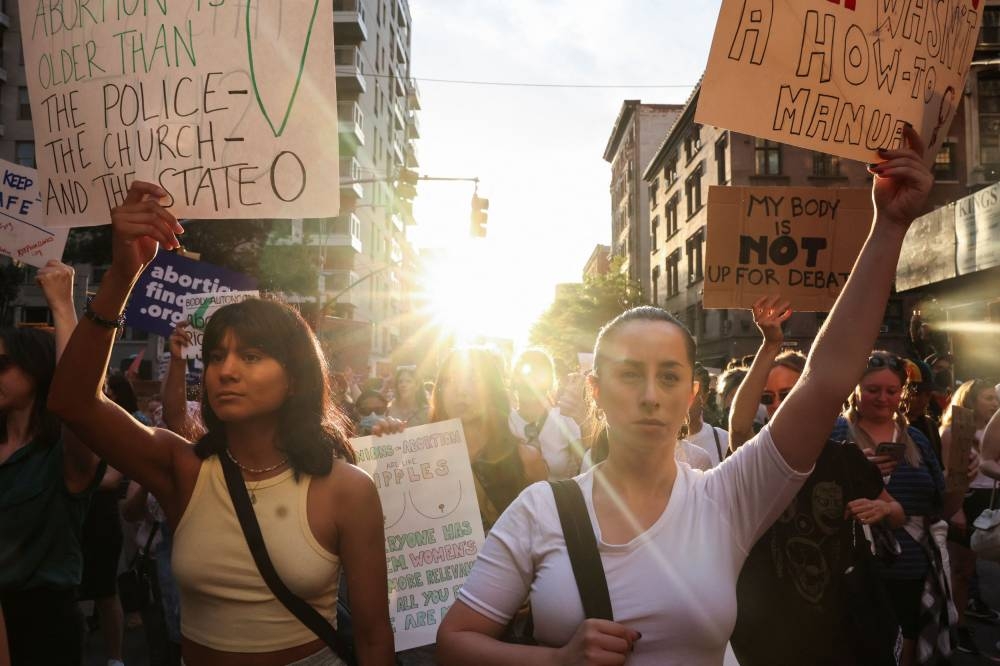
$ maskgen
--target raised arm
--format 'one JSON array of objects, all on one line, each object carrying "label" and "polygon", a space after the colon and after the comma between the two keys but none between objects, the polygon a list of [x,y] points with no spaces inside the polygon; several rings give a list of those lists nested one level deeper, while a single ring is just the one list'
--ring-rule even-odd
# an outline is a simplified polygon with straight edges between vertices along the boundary
[{"label": "raised arm", "polygon": [[873,198],[876,210],[871,230],[844,288],[817,337],[799,382],[771,420],[770,429],[774,442],[787,463],[797,471],[808,471],[818,457],[844,400],[857,384],[876,339],[888,299],[903,239],[909,226],[921,211],[933,182],[932,175],[923,161],[924,145],[916,131],[908,125],[904,129],[905,149],[879,151],[885,161],[871,168],[874,175]]},{"label": "raised arm", "polygon": [[772,363],[780,351],[784,338],[781,326],[792,314],[788,302],[777,296],[759,298],[753,305],[752,312],[755,323],[762,334],[763,339],[747,375],[741,383],[735,394],[731,407],[729,422],[730,450],[734,452],[742,444],[754,436],[753,423]]},{"label": "raised arm", "polygon": [[169,339],[169,347],[170,359],[162,391],[163,419],[167,428],[189,440],[196,440],[204,434],[202,426],[192,418],[187,409],[186,378],[187,362],[183,355],[183,348],[191,342],[191,335],[186,322],[181,322],[174,329]]},{"label": "raised arm", "polygon": [[[175,234],[183,231],[173,216],[153,200],[166,194],[153,184],[135,182],[130,188],[124,204],[112,212],[113,262],[89,308],[90,315],[80,322],[68,343],[57,369],[49,395],[49,408],[62,418],[78,437],[111,465],[153,492],[170,515],[177,517],[175,464],[179,458],[194,455],[183,439],[167,431],[144,426],[106,397],[101,390],[117,329],[114,324],[123,311],[131,290],[142,271],[155,256],[159,243],[170,249],[178,246]],[[188,460],[189,465],[197,465],[196,460]]]},{"label": "raised arm", "polygon": [[[50,260],[47,265],[39,270],[36,279],[44,294],[53,317],[55,332],[55,348],[57,365],[61,358],[69,340],[77,324],[77,317],[73,299],[74,269],[60,261]],[[71,492],[80,492],[92,484],[100,460],[92,451],[82,444],[72,432],[63,428],[63,445],[64,449],[63,470],[66,487]]]}]

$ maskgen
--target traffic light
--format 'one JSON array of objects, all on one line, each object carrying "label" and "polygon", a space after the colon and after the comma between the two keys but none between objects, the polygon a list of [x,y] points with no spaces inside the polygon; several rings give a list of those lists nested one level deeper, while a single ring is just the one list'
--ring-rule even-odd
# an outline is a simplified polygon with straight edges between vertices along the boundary
[{"label": "traffic light", "polygon": [[411,200],[415,198],[417,194],[416,186],[418,179],[418,174],[410,169],[400,168],[397,175],[396,188],[397,195],[402,199]]},{"label": "traffic light", "polygon": [[471,221],[470,232],[473,237],[485,238],[487,231],[486,227],[488,216],[489,200],[474,194],[471,201]]}]

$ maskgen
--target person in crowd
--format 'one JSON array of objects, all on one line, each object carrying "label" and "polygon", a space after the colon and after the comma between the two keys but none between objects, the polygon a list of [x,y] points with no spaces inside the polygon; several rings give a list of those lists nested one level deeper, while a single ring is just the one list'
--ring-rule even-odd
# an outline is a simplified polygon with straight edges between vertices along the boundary
[{"label": "person in crowd", "polygon": [[698,383],[698,391],[688,411],[687,429],[683,440],[707,453],[712,467],[721,463],[725,458],[729,450],[729,436],[727,430],[719,428],[704,420],[704,415],[709,403],[708,397],[711,392],[709,371],[699,364],[695,368],[695,378]]},{"label": "person in crowd", "polygon": [[[886,161],[873,167],[876,211],[873,227],[846,284],[817,339],[802,377],[766,427],[722,464],[704,474],[674,462],[677,433],[698,390],[693,376],[696,352],[692,335],[670,314],[653,306],[630,310],[603,327],[595,346],[595,367],[590,382],[595,401],[605,415],[609,437],[609,458],[579,479],[607,580],[615,621],[584,618],[552,492],[544,483],[532,486],[513,502],[490,532],[471,573],[438,630],[439,659],[443,664],[602,663],[709,665],[720,663],[736,617],[736,581],[747,552],[799,491],[827,442],[830,426],[861,373],[883,317],[897,259],[907,227],[922,210],[933,179],[923,160],[923,144],[911,126],[904,129],[905,148],[881,153]],[[511,616],[530,595],[537,646],[507,644],[498,640]]]},{"label": "person in crowd", "polygon": [[438,422],[456,418],[461,420],[472,469],[484,530],[488,532],[499,517],[524,488],[533,482],[547,479],[550,473],[539,449],[523,443],[512,433],[508,425],[511,409],[503,372],[502,360],[488,350],[477,348],[454,350],[446,356],[439,369],[431,402],[430,422]]},{"label": "person in crowd", "polygon": [[[906,526],[892,530],[901,552],[894,562],[881,566],[880,573],[903,635],[902,666],[917,664],[916,641],[932,621],[936,624],[938,619],[922,614],[923,596],[927,580],[938,581],[941,577],[939,547],[930,529],[932,524],[955,513],[961,505],[961,493],[945,491],[943,472],[929,443],[919,430],[908,426],[901,408],[902,389],[907,381],[906,366],[897,355],[883,351],[871,352],[861,380],[849,397],[844,413],[835,426],[832,439],[853,441],[879,466],[888,491],[902,506],[907,518]],[[936,596],[943,604],[948,602],[944,589],[936,589]],[[970,474],[978,468],[978,457],[970,460]],[[888,447],[897,452],[884,456],[878,457]]]},{"label": "person in crowd", "polygon": [[[38,272],[37,278],[52,313],[56,335],[36,328],[0,329],[0,596],[11,663],[15,666],[79,666],[82,659],[84,628],[83,616],[76,602],[76,589],[81,580],[83,556],[79,542],[90,497],[103,478],[105,465],[68,430],[46,406],[55,366],[77,321],[73,301],[73,268],[52,260]],[[96,379],[99,387],[103,374]]]},{"label": "person in crowd", "polygon": [[730,416],[731,406],[737,390],[747,374],[747,368],[740,366],[734,365],[727,368],[720,377],[717,383],[717,389],[720,412],[719,418],[721,422],[720,426],[728,429]]},{"label": "person in crowd", "polygon": [[[831,440],[826,443],[808,479],[784,512],[754,545],[740,573],[737,586],[737,622],[730,641],[741,666],[788,666],[799,664],[842,666],[860,663],[862,655],[855,654],[850,601],[841,592],[843,572],[852,564],[856,520],[870,525],[884,521],[897,528],[906,520],[901,505],[887,493],[877,468],[867,460],[857,446]],[[788,302],[776,296],[761,298],[752,305],[752,316],[764,339],[733,402],[730,423],[732,438],[740,445],[754,436],[755,407],[763,400],[771,418],[801,378],[807,359],[797,352],[780,352],[783,339],[782,324],[792,315]],[[782,617],[795,619],[796,632],[787,632],[787,624],[776,620],[775,609],[779,609]]]},{"label": "person in crowd", "polygon": [[396,369],[392,382],[393,399],[388,408],[388,416],[404,422],[409,427],[427,424],[429,416],[429,401],[421,383],[416,376],[416,368],[412,366],[401,366]]},{"label": "person in crowd", "polygon": [[[981,469],[979,473],[971,482],[960,511],[953,521],[952,540],[948,543],[951,556],[954,600],[958,611],[957,646],[964,653],[979,654],[972,630],[965,621],[967,616],[984,620],[997,620],[1000,615],[982,599],[979,589],[975,553],[970,549],[971,524],[982,511],[989,508],[995,480]],[[1000,406],[995,388],[988,382],[981,380],[971,380],[964,383],[955,390],[948,408],[943,412],[940,433],[944,460],[948,460],[952,444],[952,406],[964,407],[972,412],[975,430],[974,450],[981,451],[986,426]]]},{"label": "person in crowd", "polygon": [[908,380],[905,386],[902,401],[907,422],[922,433],[930,443],[940,465],[944,467],[942,455],[942,446],[939,428],[939,421],[930,413],[930,408],[934,384],[931,378],[931,369],[925,362],[918,360],[908,360],[906,362]]},{"label": "person in crowd", "polygon": [[553,361],[545,351],[534,347],[523,352],[514,363],[512,374],[512,387],[517,409],[510,410],[509,426],[514,435],[540,451],[549,469],[549,478],[553,480],[571,478],[578,473],[582,456],[580,428],[574,420],[562,414],[558,406],[553,406],[552,399],[555,386],[555,375]]},{"label": "person in crowd", "polygon": [[133,181],[122,204],[112,211],[112,263],[66,349],[48,394],[49,406],[103,458],[155,495],[174,533],[173,569],[181,594],[182,655],[187,665],[274,666],[308,659],[309,664],[341,664],[341,660],[273,596],[249,552],[223,477],[221,457],[239,468],[277,575],[332,622],[342,567],[353,594],[354,641],[359,664],[389,664],[393,661],[393,639],[388,617],[383,518],[373,480],[353,464],[355,457],[330,398],[326,365],[317,340],[299,314],[284,305],[255,299],[221,308],[209,319],[203,339],[204,381],[202,412],[208,433],[195,444],[171,431],[146,427],[101,394],[100,385],[131,288],[162,246],[174,250],[183,227],[157,201],[167,193],[155,184]]},{"label": "person in crowd", "polygon": [[373,428],[386,418],[389,402],[380,391],[373,389],[365,389],[360,393],[355,402],[355,415],[354,432],[359,436],[366,436],[372,434]]},{"label": "person in crowd", "polygon": [[934,384],[934,389],[932,393],[932,401],[929,407],[932,415],[940,421],[951,400],[951,396],[955,387],[953,370],[954,358],[950,352],[935,352],[923,360],[930,366]]},{"label": "person in crowd", "polygon": [[0,606],[0,666],[11,666],[10,656],[6,631],[6,626],[2,606]]},{"label": "person in crowd", "polygon": [[149,544],[149,555],[154,559],[156,568],[155,603],[141,612],[151,666],[179,666],[181,649],[179,593],[173,575],[171,564],[172,535],[166,523],[166,518],[156,499],[133,480],[129,485],[122,511],[123,517],[130,522],[139,523],[139,528],[136,533],[135,546],[141,550]]},{"label": "person in crowd", "polygon": [[334,404],[349,422],[353,423],[356,418],[353,399],[347,377],[345,372],[333,372],[331,375],[331,382],[332,400]]}]

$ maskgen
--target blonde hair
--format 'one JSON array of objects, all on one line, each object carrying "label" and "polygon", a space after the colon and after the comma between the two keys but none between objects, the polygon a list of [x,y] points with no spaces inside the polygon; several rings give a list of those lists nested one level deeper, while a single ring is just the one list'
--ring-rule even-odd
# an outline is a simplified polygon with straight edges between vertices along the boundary
[{"label": "blonde hair", "polygon": [[[902,397],[903,390],[907,383],[908,379],[902,359],[896,355],[886,351],[876,350],[870,355],[868,364],[857,386],[846,400],[843,415],[854,429],[862,415],[860,409],[860,399],[861,381],[870,374],[888,369],[900,380],[901,399],[892,418],[895,424],[905,436],[903,440],[905,447],[904,458],[910,466],[917,467],[922,463],[923,458],[918,447],[908,433],[909,423],[905,414],[905,407]],[[879,359],[874,364],[872,359]]]},{"label": "blonde hair", "polygon": [[958,387],[953,394],[949,403],[949,408],[942,413],[941,428],[951,428],[952,413],[951,406],[959,406],[970,410],[974,410],[976,401],[981,393],[985,390],[994,388],[989,383],[983,380],[978,379],[965,382]]}]

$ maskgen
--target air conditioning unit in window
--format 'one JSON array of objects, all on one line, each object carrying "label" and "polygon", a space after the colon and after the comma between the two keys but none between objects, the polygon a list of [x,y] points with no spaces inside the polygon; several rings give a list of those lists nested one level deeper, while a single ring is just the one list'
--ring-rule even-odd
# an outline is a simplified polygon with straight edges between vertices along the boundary
[{"label": "air conditioning unit in window", "polygon": [[889,326],[885,324],[884,324],[880,326],[880,334],[888,334],[890,330]]}]

